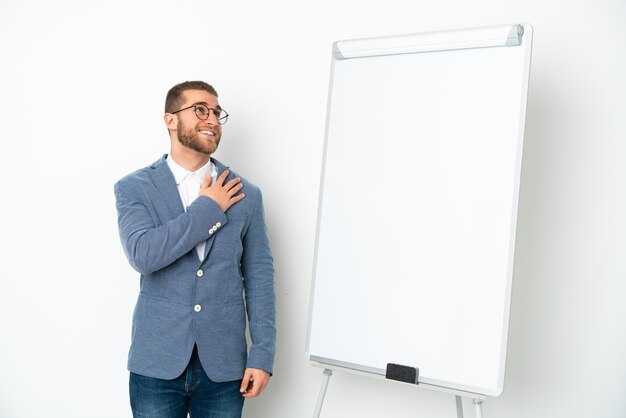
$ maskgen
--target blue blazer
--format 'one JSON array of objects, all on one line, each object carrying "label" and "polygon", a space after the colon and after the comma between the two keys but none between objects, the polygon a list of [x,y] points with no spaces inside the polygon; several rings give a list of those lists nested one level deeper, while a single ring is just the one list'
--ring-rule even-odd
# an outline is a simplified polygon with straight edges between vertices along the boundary
[{"label": "blue blazer", "polygon": [[[119,231],[125,253],[132,267],[140,273],[140,291],[133,315],[132,341],[128,359],[128,369],[136,374],[163,379],[174,379],[183,372],[189,361],[195,343],[204,369],[212,381],[220,382],[242,379],[246,367],[262,369],[272,373],[275,350],[275,306],[273,261],[267,236],[260,189],[242,178],[244,199],[232,206],[224,213],[212,199],[201,195],[185,210],[165,155],[153,164],[128,175],[116,183],[114,189],[118,214]],[[200,261],[194,248],[200,242],[207,240],[204,261]],[[251,343],[248,354],[246,336],[246,314],[248,319]],[[217,160],[212,159],[219,173],[227,168]],[[241,177],[231,171],[228,178]]]}]

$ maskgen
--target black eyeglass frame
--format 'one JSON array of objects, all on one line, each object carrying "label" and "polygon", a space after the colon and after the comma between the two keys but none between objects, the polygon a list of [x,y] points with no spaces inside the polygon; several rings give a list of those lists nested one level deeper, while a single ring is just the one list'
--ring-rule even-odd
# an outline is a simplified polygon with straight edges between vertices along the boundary
[{"label": "black eyeglass frame", "polygon": [[[222,108],[217,109],[211,108],[201,103],[196,103],[189,106],[170,113],[175,114],[194,107],[194,114],[201,120],[207,120],[212,112],[216,117],[218,124],[223,125],[227,122],[229,115],[226,111]],[[204,118],[199,115],[198,110],[198,106],[209,110],[210,111],[205,114],[208,115]],[[224,114],[220,118],[219,114]]]}]

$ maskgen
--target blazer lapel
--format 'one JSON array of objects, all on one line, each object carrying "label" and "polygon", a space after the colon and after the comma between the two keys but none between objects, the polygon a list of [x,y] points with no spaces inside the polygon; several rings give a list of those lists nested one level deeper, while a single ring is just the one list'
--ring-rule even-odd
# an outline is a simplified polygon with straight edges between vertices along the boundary
[{"label": "blazer lapel", "polygon": [[184,207],[178,191],[174,177],[166,162],[167,153],[151,166],[153,180],[157,190],[162,196],[166,204],[170,210],[173,218],[177,217],[184,212]]}]

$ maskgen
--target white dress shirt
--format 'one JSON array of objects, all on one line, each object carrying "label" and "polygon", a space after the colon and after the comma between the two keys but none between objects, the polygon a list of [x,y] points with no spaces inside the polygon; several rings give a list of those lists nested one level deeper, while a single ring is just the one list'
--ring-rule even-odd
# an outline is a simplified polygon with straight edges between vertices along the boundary
[{"label": "white dress shirt", "polygon": [[[195,172],[191,172],[178,164],[169,154],[166,160],[168,165],[174,176],[183,205],[186,211],[188,206],[199,196],[199,190],[206,176],[210,174],[213,185],[217,179],[217,170],[215,166],[210,160],[202,167]],[[194,248],[201,262],[204,257],[204,252],[206,245],[206,241],[202,241]]]}]

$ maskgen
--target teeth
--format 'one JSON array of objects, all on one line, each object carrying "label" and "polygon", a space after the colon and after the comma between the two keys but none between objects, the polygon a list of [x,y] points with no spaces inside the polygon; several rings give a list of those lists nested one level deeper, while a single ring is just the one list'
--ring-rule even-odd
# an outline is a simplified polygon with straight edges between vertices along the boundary
[{"label": "teeth", "polygon": [[215,134],[213,132],[204,130],[199,132],[205,135],[209,135],[214,136]]}]

